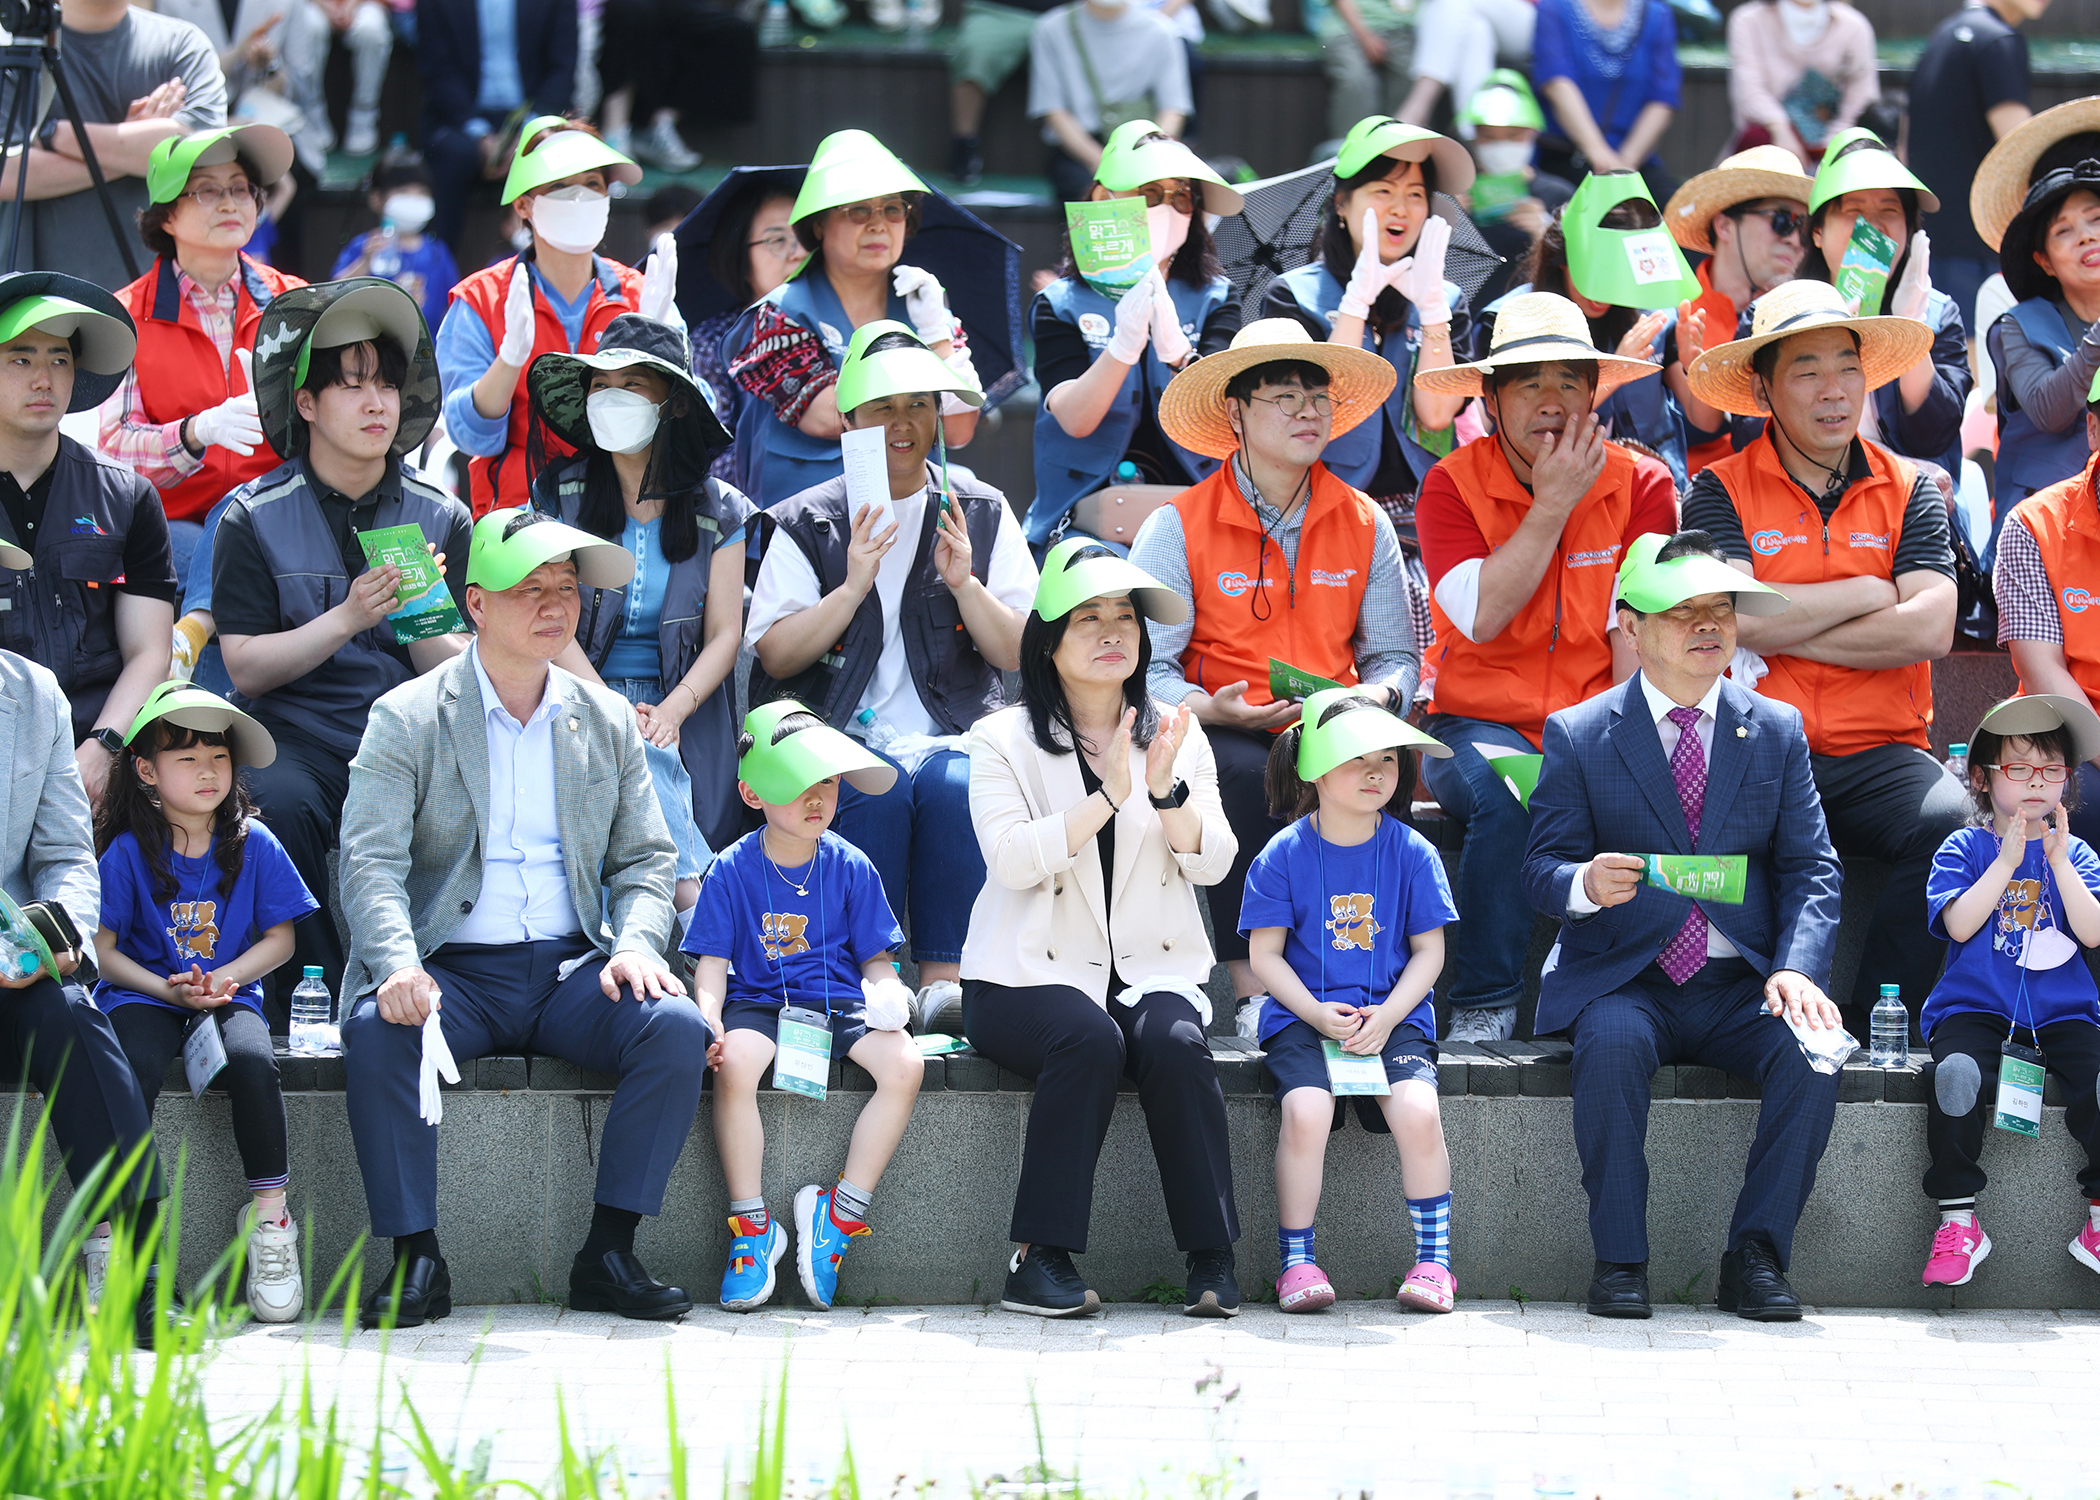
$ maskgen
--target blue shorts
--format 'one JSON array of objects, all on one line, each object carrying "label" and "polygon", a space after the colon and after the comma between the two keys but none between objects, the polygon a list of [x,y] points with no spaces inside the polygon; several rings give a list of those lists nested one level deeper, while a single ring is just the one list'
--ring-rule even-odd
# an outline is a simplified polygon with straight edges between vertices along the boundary
[{"label": "blue shorts", "polygon": [[[1321,1035],[1303,1020],[1295,1020],[1264,1042],[1266,1068],[1274,1081],[1272,1096],[1279,1102],[1294,1088],[1330,1088]],[[1388,1082],[1421,1081],[1436,1087],[1438,1045],[1410,1023],[1395,1028],[1382,1055]],[[1347,1103],[1355,1102],[1358,1118],[1367,1132],[1391,1133],[1376,1096],[1360,1095],[1336,1097],[1332,1130],[1339,1130],[1344,1123]]]},{"label": "blue shorts", "polygon": [[[758,1032],[777,1044],[777,1031],[782,1006],[781,1002],[735,999],[725,1001],[722,1021],[724,1033],[740,1029]],[[868,1030],[862,1008],[857,1007],[850,1012],[833,1012],[831,1016],[832,1056],[835,1061],[845,1058],[852,1048]]]}]

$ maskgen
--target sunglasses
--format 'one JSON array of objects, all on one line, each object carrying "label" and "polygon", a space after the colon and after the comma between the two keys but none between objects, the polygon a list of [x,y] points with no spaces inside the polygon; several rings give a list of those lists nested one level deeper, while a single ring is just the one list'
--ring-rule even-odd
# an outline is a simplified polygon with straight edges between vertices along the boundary
[{"label": "sunglasses", "polygon": [[1766,219],[1775,237],[1780,240],[1806,233],[1809,221],[1807,215],[1788,208],[1766,208],[1762,209],[1739,207],[1727,211],[1729,215],[1740,221],[1743,217],[1754,216]]}]

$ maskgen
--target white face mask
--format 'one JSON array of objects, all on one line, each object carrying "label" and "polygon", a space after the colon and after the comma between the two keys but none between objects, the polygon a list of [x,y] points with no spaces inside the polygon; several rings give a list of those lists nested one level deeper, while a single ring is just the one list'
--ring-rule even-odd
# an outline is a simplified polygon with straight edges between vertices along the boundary
[{"label": "white face mask", "polygon": [[1530,142],[1497,140],[1476,142],[1473,149],[1481,173],[1490,176],[1507,176],[1519,173],[1530,164],[1534,148]]},{"label": "white face mask", "polygon": [[1798,48],[1808,47],[1820,39],[1828,27],[1830,15],[1829,0],[1784,0],[1777,8],[1789,40]]},{"label": "white face mask", "polygon": [[579,186],[557,189],[534,200],[531,226],[539,240],[558,250],[574,254],[590,253],[602,241],[609,222],[610,197]]},{"label": "white face mask", "polygon": [[591,393],[586,399],[586,415],[594,440],[604,451],[620,454],[634,454],[652,442],[660,421],[661,406],[638,392],[624,389],[605,389]]},{"label": "white face mask", "polygon": [[1190,228],[1191,216],[1178,211],[1168,204],[1163,203],[1147,209],[1148,226],[1155,261],[1163,270],[1185,242]]},{"label": "white face mask", "polygon": [[396,229],[411,234],[421,231],[434,215],[434,201],[430,196],[420,193],[397,193],[385,198],[381,210],[382,221],[392,223]]}]

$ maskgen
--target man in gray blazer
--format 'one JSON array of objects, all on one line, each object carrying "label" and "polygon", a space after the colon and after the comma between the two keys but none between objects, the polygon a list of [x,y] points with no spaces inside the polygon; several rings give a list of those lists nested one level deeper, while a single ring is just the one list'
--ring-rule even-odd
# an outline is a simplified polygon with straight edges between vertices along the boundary
[{"label": "man in gray blazer", "polygon": [[684,1290],[654,1282],[632,1253],[640,1216],[656,1212],[697,1110],[711,1032],[662,957],[674,940],[674,847],[653,793],[635,714],[624,698],[550,665],[575,636],[581,587],[620,588],[633,576],[626,548],[518,508],[487,514],[474,528],[465,590],[476,645],[452,661],[379,697],[352,765],[342,827],[342,894],[352,929],[344,992],[351,1007],[343,1027],[350,1117],[374,1233],[394,1238],[395,1273],[364,1300],[363,1326],[414,1326],[450,1313],[450,1279],[437,1242],[436,1058],[467,1060],[503,1049],[557,1056],[621,1078],[603,1125],[592,1228],[571,1269],[570,1307],[673,1320],[692,1306]]}]

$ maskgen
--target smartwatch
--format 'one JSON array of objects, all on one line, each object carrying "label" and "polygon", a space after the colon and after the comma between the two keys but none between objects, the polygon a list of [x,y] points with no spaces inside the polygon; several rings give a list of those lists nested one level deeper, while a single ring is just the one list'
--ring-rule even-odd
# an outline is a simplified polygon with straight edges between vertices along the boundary
[{"label": "smartwatch", "polygon": [[126,743],[124,735],[116,729],[105,726],[92,731],[89,738],[98,743],[115,758],[122,756]]},{"label": "smartwatch", "polygon": [[1174,809],[1184,806],[1189,797],[1189,789],[1186,781],[1178,779],[1165,797],[1150,796],[1148,788],[1148,800],[1155,809]]}]

